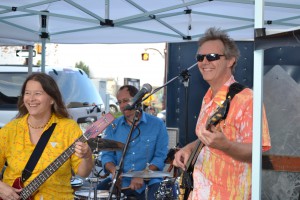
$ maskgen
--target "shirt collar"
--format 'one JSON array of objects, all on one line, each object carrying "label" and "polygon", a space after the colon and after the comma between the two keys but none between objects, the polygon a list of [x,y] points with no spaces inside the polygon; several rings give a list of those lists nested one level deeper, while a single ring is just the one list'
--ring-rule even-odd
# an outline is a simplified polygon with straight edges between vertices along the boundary
[{"label": "shirt collar", "polygon": [[[138,123],[138,124],[141,123],[147,123],[147,120],[145,112],[141,111],[141,117]],[[121,124],[124,124],[122,125],[127,124],[126,120],[124,116],[122,116],[120,120],[121,120]]]},{"label": "shirt collar", "polygon": [[[53,113],[52,113],[48,123],[47,124],[44,129],[46,130],[47,129],[54,123],[57,123],[58,121],[58,117]],[[27,128],[27,122],[29,115],[29,113],[27,113],[23,118],[22,116],[21,122],[23,123],[20,123],[26,125]]]},{"label": "shirt collar", "polygon": [[208,90],[204,97],[204,103],[207,104],[211,101],[213,100],[214,102],[220,106],[224,101],[228,92],[229,87],[232,83],[236,82],[233,76],[233,74],[224,84],[219,90],[214,97],[213,99],[212,95],[212,91],[211,86]]}]

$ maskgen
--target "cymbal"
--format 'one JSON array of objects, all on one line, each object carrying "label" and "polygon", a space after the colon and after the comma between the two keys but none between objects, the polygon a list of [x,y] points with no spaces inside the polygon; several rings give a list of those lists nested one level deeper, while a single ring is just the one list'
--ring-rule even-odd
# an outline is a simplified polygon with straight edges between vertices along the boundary
[{"label": "cymbal", "polygon": [[123,174],[120,176],[127,177],[137,177],[147,179],[154,178],[171,177],[171,174],[167,172],[157,171],[148,170],[144,170],[142,171],[131,171]]},{"label": "cymbal", "polygon": [[87,142],[90,147],[93,151],[100,151],[104,150],[109,151],[113,151],[122,150],[124,146],[124,144],[123,143],[112,140],[99,138],[100,137],[96,137],[96,138],[89,139]]}]

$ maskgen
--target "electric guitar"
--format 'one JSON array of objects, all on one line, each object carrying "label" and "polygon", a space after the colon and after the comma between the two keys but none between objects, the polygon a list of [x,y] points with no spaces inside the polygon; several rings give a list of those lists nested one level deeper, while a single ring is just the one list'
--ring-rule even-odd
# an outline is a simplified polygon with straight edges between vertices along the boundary
[{"label": "electric guitar", "polygon": [[22,190],[19,195],[22,200],[33,200],[32,196],[45,181],[60,167],[64,164],[75,151],[75,142],[80,141],[85,143],[88,139],[97,137],[107,126],[113,122],[114,118],[112,114],[108,113],[107,113],[98,120],[90,125],[82,136],[81,136],[72,144],[58,157],[45,169],[33,180],[25,187],[23,188],[23,184],[20,177],[15,180],[13,184],[13,188],[19,189],[24,188]]},{"label": "electric guitar", "polygon": [[[181,173],[179,187],[180,189],[179,200],[187,200],[191,191],[193,190],[193,179],[192,175],[194,167],[194,165],[197,159],[200,152],[204,146],[204,144],[198,139],[197,138],[196,146],[194,150],[192,152],[187,162],[186,166],[186,170]],[[228,97],[223,103],[216,111],[208,120],[206,123],[206,129],[209,130],[211,129],[211,126],[216,126],[221,120],[226,118],[227,112],[228,112],[230,99]]]}]

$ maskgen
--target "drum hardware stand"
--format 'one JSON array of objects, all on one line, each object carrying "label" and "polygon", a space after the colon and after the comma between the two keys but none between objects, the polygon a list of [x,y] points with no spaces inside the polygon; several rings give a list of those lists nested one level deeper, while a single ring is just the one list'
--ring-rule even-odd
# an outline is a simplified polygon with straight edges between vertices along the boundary
[{"label": "drum hardware stand", "polygon": [[120,176],[122,168],[123,168],[123,164],[126,153],[129,145],[134,128],[136,123],[137,123],[138,119],[138,115],[140,114],[141,104],[142,103],[138,104],[137,105],[135,109],[135,115],[133,119],[132,125],[129,133],[124,147],[123,150],[119,165],[117,167],[116,165],[116,170],[115,175],[113,178],[112,184],[109,191],[109,195],[108,200],[110,200],[112,199],[112,195],[114,190],[115,187],[117,192],[117,195],[116,193],[117,200],[120,200],[121,193],[122,192],[118,191],[118,187],[116,187],[116,183]]},{"label": "drum hardware stand", "polygon": [[[92,177],[90,177],[86,178],[86,181],[90,182],[90,186],[88,196],[88,200],[97,199],[97,184],[99,181],[99,177],[96,177],[94,173],[94,171],[98,171],[96,169],[96,165],[94,165],[92,172]],[[98,154],[94,154],[95,156],[95,163],[98,158]],[[91,193],[93,189],[94,194],[94,198],[91,198]],[[99,175],[101,171],[102,170],[100,170]]]},{"label": "drum hardware stand", "polygon": [[[90,182],[89,194],[88,195],[88,200],[97,199],[97,183],[99,182],[99,178],[95,177],[90,177],[85,179]],[[91,198],[91,195],[93,189],[94,194],[94,198]]]},{"label": "drum hardware stand", "polygon": [[150,179],[144,179],[145,185],[146,185],[145,190],[145,200],[148,200],[148,192],[149,188],[148,185],[150,181]]},{"label": "drum hardware stand", "polygon": [[[107,177],[109,174],[105,173],[104,175],[100,175],[102,174],[100,173],[104,171],[101,167],[102,163],[101,165],[101,161],[98,160],[99,154],[93,154],[95,155],[95,159],[94,157],[95,161],[94,167],[92,171],[92,172],[95,177],[100,178],[102,179]],[[101,169],[97,170],[96,167],[97,166],[101,168]]]},{"label": "drum hardware stand", "polygon": [[[148,192],[149,188],[148,185],[150,181],[150,178],[146,178],[144,179],[145,185],[145,200],[148,200]],[[147,171],[151,170],[149,168],[149,165],[151,164],[147,163],[146,171]]]}]

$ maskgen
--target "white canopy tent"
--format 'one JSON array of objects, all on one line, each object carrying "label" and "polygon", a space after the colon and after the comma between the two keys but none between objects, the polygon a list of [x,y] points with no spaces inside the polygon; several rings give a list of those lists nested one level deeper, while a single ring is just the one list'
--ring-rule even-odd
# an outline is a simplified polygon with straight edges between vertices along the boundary
[{"label": "white canopy tent", "polygon": [[[219,27],[228,32],[230,36],[236,40],[255,40],[255,29],[265,28],[266,35],[289,31],[296,42],[294,45],[299,45],[300,41],[299,31],[290,31],[299,29],[300,25],[300,0],[270,0],[263,2],[263,0],[167,0],[102,0],[90,0],[86,1],[78,0],[24,0],[20,1],[0,0],[0,38],[24,41],[30,44],[34,42],[42,42],[43,46],[47,43],[88,43],[92,44],[99,43],[125,43],[178,42],[196,40],[201,36],[208,27],[214,26]],[[252,191],[252,199],[260,199],[261,141],[261,124],[258,120],[254,120],[253,172],[252,179],[253,184]],[[262,85],[263,50],[255,50],[254,99],[255,119],[261,119]],[[263,38],[268,39],[263,32]],[[261,44],[261,49],[265,48]]]},{"label": "white canopy tent", "polygon": [[[93,44],[98,43],[134,43],[169,42],[179,42],[193,40],[197,40],[206,29],[211,26],[220,27],[228,32],[233,39],[238,40],[254,40],[254,0],[171,0],[167,1],[155,0],[148,1],[144,0],[90,0],[86,1],[78,0],[25,0],[19,1],[1,0],[0,5],[0,38],[12,39],[33,42],[41,42],[41,36],[51,43],[89,43]],[[265,1],[264,12],[264,24],[267,34],[281,32],[299,27],[300,23],[300,16],[299,14],[300,4],[299,0],[269,0]],[[46,20],[43,28],[41,17],[44,14]]]}]

